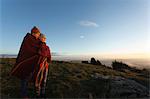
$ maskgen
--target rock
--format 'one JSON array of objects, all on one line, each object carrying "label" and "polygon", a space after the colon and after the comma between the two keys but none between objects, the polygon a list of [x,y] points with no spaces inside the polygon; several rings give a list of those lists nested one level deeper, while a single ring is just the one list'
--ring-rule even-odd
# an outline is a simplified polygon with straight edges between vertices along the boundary
[{"label": "rock", "polygon": [[94,59],[92,56],[91,61],[90,63],[94,65],[97,65],[97,60],[96,62],[95,57]]},{"label": "rock", "polygon": [[107,80],[111,81],[109,83],[109,88],[107,92],[108,92],[107,94],[109,95],[107,96],[111,98],[116,97],[114,98],[122,97],[129,98],[127,97],[131,98],[135,98],[139,97],[141,98],[146,97],[150,97],[149,94],[150,93],[148,89],[147,87],[146,89],[146,87],[131,79],[128,79],[123,77],[117,76],[113,77],[109,76],[105,76],[101,74],[97,73],[93,74],[90,76],[95,79],[102,80]]},{"label": "rock", "polygon": [[82,61],[82,63],[89,64],[89,62],[87,61]]},{"label": "rock", "polygon": [[108,76],[105,76],[101,74],[97,73],[95,73],[91,75],[92,78],[99,79],[110,79],[112,77]]},{"label": "rock", "polygon": [[135,97],[133,98],[140,97],[147,97],[149,93],[148,89],[144,86],[140,84],[133,80],[128,79],[121,77],[117,77],[113,78],[110,84],[110,89],[111,87],[110,92],[110,93],[112,96],[125,97],[133,97],[131,98]]}]

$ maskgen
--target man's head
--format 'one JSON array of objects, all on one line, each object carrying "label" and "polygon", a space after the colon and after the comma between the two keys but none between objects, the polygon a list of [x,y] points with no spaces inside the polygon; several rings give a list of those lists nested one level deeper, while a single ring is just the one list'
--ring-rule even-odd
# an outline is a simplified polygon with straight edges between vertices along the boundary
[{"label": "man's head", "polygon": [[46,36],[45,35],[41,33],[39,37],[39,38],[42,42],[46,42]]},{"label": "man's head", "polygon": [[37,38],[35,39],[38,39],[40,35],[40,30],[35,26],[31,29],[31,34],[35,37]]}]

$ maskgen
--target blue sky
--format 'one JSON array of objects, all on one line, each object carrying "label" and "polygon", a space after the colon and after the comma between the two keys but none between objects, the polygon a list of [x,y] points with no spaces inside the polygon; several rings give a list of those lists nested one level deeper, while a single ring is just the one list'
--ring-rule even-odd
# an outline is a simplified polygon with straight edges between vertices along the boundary
[{"label": "blue sky", "polygon": [[60,54],[75,55],[91,55],[110,54],[114,54],[137,53],[147,53],[149,50],[149,43],[150,36],[148,28],[150,22],[148,19],[150,16],[149,12],[150,0],[1,0],[1,13],[0,18],[1,22],[0,27],[1,39],[0,54],[17,54],[19,50],[22,41],[27,32],[30,32],[31,28],[35,26],[39,27],[42,33],[46,34],[47,38],[47,43],[52,51]]}]

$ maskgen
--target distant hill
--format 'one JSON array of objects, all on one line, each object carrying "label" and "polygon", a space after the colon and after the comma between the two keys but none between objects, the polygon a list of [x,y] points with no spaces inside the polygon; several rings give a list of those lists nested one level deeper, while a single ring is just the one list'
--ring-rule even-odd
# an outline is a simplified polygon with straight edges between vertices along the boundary
[{"label": "distant hill", "polygon": [[[115,60],[120,61],[121,61],[131,66],[132,67],[136,67],[141,69],[146,68],[150,69],[150,63],[149,59],[117,59]],[[80,58],[76,57],[76,58],[72,56],[61,55],[61,54],[54,52],[52,52],[52,58],[53,60],[57,60],[66,61],[74,63],[81,63],[83,61],[91,61],[89,59],[91,58],[86,59],[88,58],[83,59],[85,58]],[[114,62],[115,59],[99,59],[101,62],[101,63],[106,65],[107,66],[111,66],[113,60]],[[17,54],[0,54],[0,58],[16,58],[17,56]]]},{"label": "distant hill", "polygon": [[16,58],[18,56],[15,54],[0,54],[0,58]]},{"label": "distant hill", "polygon": [[[81,63],[73,63],[61,61],[54,61],[50,64],[46,91],[48,99],[49,98],[100,98],[146,98],[150,97],[150,84],[149,86],[150,80],[150,71],[146,70],[141,70],[141,72],[140,73],[135,71],[127,71],[123,72],[115,70],[112,69],[102,65],[96,65]],[[8,75],[11,69],[15,62],[15,58],[6,58],[4,59],[0,59],[0,64],[1,76],[2,78],[0,83],[1,87],[1,97],[4,98],[17,98],[21,96],[19,94],[20,90],[20,81],[16,78]],[[29,82],[29,95],[32,99],[34,97],[33,88],[33,84]]]}]

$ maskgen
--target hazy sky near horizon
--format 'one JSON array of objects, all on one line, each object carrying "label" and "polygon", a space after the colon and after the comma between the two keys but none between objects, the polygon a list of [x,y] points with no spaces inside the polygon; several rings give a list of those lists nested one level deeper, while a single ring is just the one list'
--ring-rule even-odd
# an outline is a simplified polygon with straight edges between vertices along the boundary
[{"label": "hazy sky near horizon", "polygon": [[0,0],[1,6],[1,13],[0,18],[1,22],[0,25],[1,41],[2,43],[0,47],[0,54],[17,54],[19,50],[22,41],[27,32],[30,32],[31,28],[35,26],[39,27],[42,33],[46,34],[47,38],[47,43],[52,51],[60,54],[75,55],[79,55],[83,54],[88,55],[96,54],[94,55],[105,54],[115,54],[138,53],[145,53],[149,52],[150,48],[150,29],[149,31],[150,23],[149,19],[150,15],[150,0]]}]

